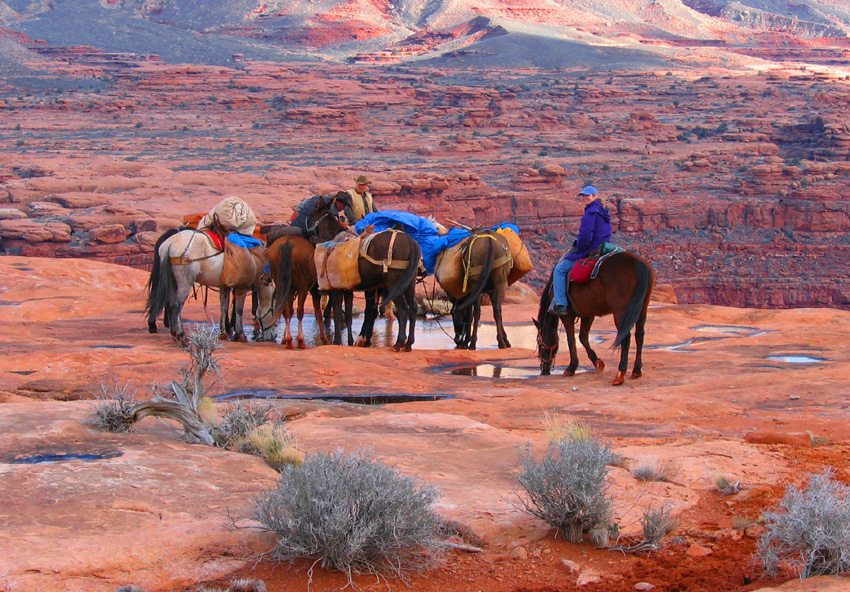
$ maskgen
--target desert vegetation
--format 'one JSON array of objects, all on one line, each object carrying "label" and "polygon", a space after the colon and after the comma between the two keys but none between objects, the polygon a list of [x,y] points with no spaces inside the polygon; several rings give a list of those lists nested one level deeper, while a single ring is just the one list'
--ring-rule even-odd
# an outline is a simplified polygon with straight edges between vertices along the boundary
[{"label": "desert vegetation", "polygon": [[338,450],[334,452],[309,454],[300,466],[284,466],[278,486],[259,498],[256,505],[256,519],[277,536],[277,542],[270,555],[274,560],[289,561],[305,558],[320,566],[345,573],[350,581],[354,574],[363,573],[404,578],[407,574],[433,565],[444,546],[440,539],[443,522],[431,509],[438,496],[436,490],[373,459],[363,452],[351,454]]}]

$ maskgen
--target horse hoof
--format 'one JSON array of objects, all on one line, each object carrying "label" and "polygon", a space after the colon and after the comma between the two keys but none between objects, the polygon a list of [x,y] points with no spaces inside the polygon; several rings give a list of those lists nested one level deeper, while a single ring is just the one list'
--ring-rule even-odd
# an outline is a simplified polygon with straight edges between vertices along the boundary
[{"label": "horse hoof", "polygon": [[292,350],[293,348],[293,344],[291,340],[284,342],[285,349]]},{"label": "horse hoof", "polygon": [[395,345],[391,347],[392,351],[397,353],[401,351],[401,346],[397,345]]},{"label": "horse hoof", "polygon": [[306,345],[304,340],[302,339],[303,340],[298,340],[297,345],[297,349],[306,349]]},{"label": "horse hoof", "polygon": [[153,323],[148,325],[148,329],[149,333],[153,334],[157,333],[157,327],[155,323]]},{"label": "horse hoof", "polygon": [[596,369],[599,373],[603,372],[605,368],[605,364],[601,359],[597,359],[594,363],[594,365]]},{"label": "horse hoof", "polygon": [[411,352],[412,350],[412,346],[410,345],[405,345],[403,349],[404,352]]},{"label": "horse hoof", "polygon": [[625,372],[619,371],[618,371],[616,376],[612,383],[613,386],[619,386],[625,383]]},{"label": "horse hoof", "polygon": [[541,376],[549,376],[550,374],[550,370],[546,369],[541,369]]},{"label": "horse hoof", "polygon": [[368,347],[367,339],[363,336],[359,336],[355,344],[356,347]]},{"label": "horse hoof", "polygon": [[575,375],[576,370],[574,369],[566,368],[563,373],[563,376],[567,377],[571,377]]},{"label": "horse hoof", "polygon": [[225,332],[220,332],[219,335],[219,340],[224,341],[228,340],[229,339],[229,335]]},{"label": "horse hoof", "polygon": [[236,336],[235,335],[234,341],[242,343],[246,343],[248,341],[246,336],[244,334],[240,334]]},{"label": "horse hoof", "polygon": [[636,379],[642,377],[642,372],[637,370],[634,370],[631,375],[632,380],[633,379]]}]

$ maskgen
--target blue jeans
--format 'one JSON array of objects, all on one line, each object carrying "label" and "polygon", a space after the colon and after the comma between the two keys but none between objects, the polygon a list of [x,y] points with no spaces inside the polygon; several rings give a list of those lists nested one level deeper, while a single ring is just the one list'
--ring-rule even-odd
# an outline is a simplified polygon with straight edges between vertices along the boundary
[{"label": "blue jeans", "polygon": [[553,272],[553,293],[554,291],[553,305],[558,305],[567,306],[568,302],[567,291],[567,276],[569,272],[574,265],[576,261],[568,260],[565,254],[555,266]]}]

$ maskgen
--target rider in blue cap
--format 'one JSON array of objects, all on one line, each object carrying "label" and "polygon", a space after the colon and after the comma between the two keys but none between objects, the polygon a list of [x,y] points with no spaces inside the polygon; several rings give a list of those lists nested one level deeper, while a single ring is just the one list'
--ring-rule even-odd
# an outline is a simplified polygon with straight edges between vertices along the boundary
[{"label": "rider in blue cap", "polygon": [[598,191],[593,185],[587,185],[577,194],[585,199],[585,209],[581,220],[579,232],[571,250],[562,256],[553,271],[553,287],[554,297],[550,311],[559,315],[567,314],[568,310],[567,285],[567,275],[577,260],[587,257],[611,238],[612,231],[609,212],[603,204],[598,195]]}]

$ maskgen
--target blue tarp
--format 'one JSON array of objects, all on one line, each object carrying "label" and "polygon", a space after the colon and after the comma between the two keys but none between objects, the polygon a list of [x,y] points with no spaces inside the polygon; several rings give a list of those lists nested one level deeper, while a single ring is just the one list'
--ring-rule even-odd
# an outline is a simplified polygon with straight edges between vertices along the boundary
[{"label": "blue tarp", "polygon": [[[446,235],[439,235],[436,226],[431,220],[408,212],[391,210],[386,210],[369,214],[360,221],[355,224],[355,231],[359,234],[368,226],[373,225],[376,232],[399,227],[414,238],[421,246],[423,262],[428,276],[434,272],[437,257],[439,253],[458,244],[471,234],[468,230],[460,228],[452,228]],[[492,227],[491,229],[510,228],[519,234],[519,229],[516,225],[509,223],[503,223]]]},{"label": "blue tarp", "polygon": [[237,246],[245,248],[253,248],[263,246],[263,242],[251,236],[245,235],[238,233],[231,233],[226,236],[227,240]]}]

